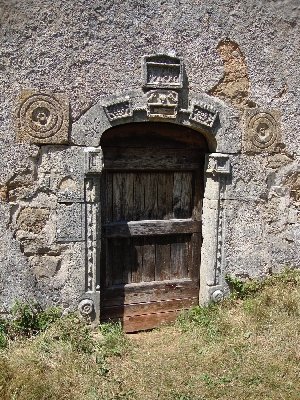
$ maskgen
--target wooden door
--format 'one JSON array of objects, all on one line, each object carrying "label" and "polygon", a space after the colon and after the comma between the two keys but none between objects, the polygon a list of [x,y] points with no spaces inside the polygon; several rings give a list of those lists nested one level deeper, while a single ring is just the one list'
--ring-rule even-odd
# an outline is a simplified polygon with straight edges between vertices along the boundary
[{"label": "wooden door", "polygon": [[201,211],[203,188],[203,167],[205,143],[198,138],[197,146],[183,140],[185,129],[177,138],[172,130],[178,134],[178,128],[174,129],[168,124],[133,124],[115,129],[102,143],[104,155],[104,171],[101,178],[102,240],[101,275],[101,321],[121,319],[125,330],[129,332],[152,328],[164,322],[174,320],[180,311],[198,303],[201,238]]}]

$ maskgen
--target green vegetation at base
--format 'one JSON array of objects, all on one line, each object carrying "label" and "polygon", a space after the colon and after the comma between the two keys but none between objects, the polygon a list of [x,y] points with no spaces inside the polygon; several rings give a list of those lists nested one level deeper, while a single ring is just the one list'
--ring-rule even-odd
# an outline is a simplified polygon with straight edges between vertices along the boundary
[{"label": "green vegetation at base", "polygon": [[16,304],[11,319],[0,321],[0,400],[80,400],[133,400],[137,399],[150,400],[235,400],[239,399],[258,400],[300,399],[300,271],[293,270],[261,281],[239,281],[234,278],[228,278],[228,283],[232,283],[232,296],[219,304],[206,307],[195,307],[181,314],[176,323],[152,331],[129,335],[124,334],[120,324],[101,324],[98,329],[92,329],[75,315],[62,316],[59,309],[43,310],[35,304]]}]

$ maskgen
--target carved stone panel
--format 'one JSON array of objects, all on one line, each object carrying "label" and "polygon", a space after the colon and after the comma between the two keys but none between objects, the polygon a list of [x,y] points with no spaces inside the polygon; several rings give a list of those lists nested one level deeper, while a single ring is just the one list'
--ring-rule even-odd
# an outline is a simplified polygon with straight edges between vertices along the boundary
[{"label": "carved stone panel", "polygon": [[201,104],[196,104],[194,105],[190,116],[190,120],[197,123],[207,127],[212,128],[215,123],[218,114],[217,113],[211,106],[203,103],[199,103]]},{"label": "carved stone panel", "polygon": [[177,114],[178,98],[178,93],[174,91],[168,90],[152,90],[147,93],[147,114],[149,118],[165,119],[166,118],[176,118]]},{"label": "carved stone panel", "polygon": [[104,105],[104,109],[108,119],[112,122],[117,120],[130,118],[133,115],[132,110],[132,106],[130,101],[128,98],[123,100],[117,101],[111,104]]},{"label": "carved stone panel", "polygon": [[57,198],[59,202],[82,202],[84,199],[84,181],[85,149],[78,146],[69,146],[61,147],[54,152],[51,147],[45,146],[43,150],[42,165],[44,171],[50,174],[50,189],[57,194]]},{"label": "carved stone panel", "polygon": [[97,279],[98,257],[100,250],[100,236],[99,227],[101,222],[99,215],[99,179],[95,177],[91,177],[86,179],[85,186],[86,208],[86,278],[86,292],[95,292],[97,289]]},{"label": "carved stone panel", "polygon": [[208,155],[207,160],[207,166],[206,173],[216,175],[220,175],[218,174],[225,175],[229,175],[231,172],[231,166],[229,158],[229,156],[224,154],[218,153],[212,153]]},{"label": "carved stone panel", "polygon": [[59,203],[57,210],[57,221],[56,238],[57,242],[83,241],[85,240],[84,229],[84,207],[82,203],[73,203],[67,204],[63,203]]},{"label": "carved stone panel", "polygon": [[143,72],[144,88],[157,88],[174,89],[178,89],[182,88],[183,80],[183,67],[182,60],[179,58],[166,55],[153,55],[149,56],[145,56],[143,59]]},{"label": "carved stone panel", "polygon": [[244,142],[243,147],[245,152],[264,152],[273,153],[278,151],[281,138],[279,118],[281,114],[277,111],[271,110],[250,109],[245,112],[245,123]]},{"label": "carved stone panel", "polygon": [[103,156],[102,149],[100,148],[94,148],[90,147],[85,149],[85,173],[101,173],[103,165]]},{"label": "carved stone panel", "polygon": [[17,140],[30,143],[39,144],[60,144],[68,142],[69,114],[69,103],[65,96],[57,94],[53,94],[46,92],[38,92],[25,90],[21,93],[20,102],[17,113],[18,121],[18,125]]}]

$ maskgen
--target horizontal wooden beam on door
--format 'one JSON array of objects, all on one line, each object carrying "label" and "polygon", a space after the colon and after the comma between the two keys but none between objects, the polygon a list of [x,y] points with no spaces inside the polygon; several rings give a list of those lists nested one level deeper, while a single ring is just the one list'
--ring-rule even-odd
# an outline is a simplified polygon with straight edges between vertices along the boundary
[{"label": "horizontal wooden beam on door", "polygon": [[189,219],[185,219],[179,220],[144,220],[140,221],[118,222],[103,225],[104,231],[104,236],[108,238],[119,237],[144,236],[154,235],[183,234],[191,234],[201,232],[201,222]]},{"label": "horizontal wooden beam on door", "polygon": [[193,281],[190,279],[182,279],[180,280],[158,281],[137,283],[121,285],[117,285],[104,289],[102,295],[103,303],[105,307],[118,306],[122,304],[132,304],[141,302],[146,303],[159,299],[160,301],[185,299],[198,297],[199,291],[199,287],[198,282]]},{"label": "horizontal wooden beam on door", "polygon": [[203,164],[204,153],[198,150],[188,149],[162,149],[154,148],[156,149],[146,148],[129,148],[125,150],[121,148],[110,148],[109,151],[104,152],[104,168],[110,170],[161,170],[195,170],[201,168]]},{"label": "horizontal wooden beam on door", "polygon": [[189,308],[192,306],[198,305],[198,290],[194,297],[178,299],[171,299],[155,301],[148,302],[144,302],[129,304],[123,304],[111,306],[107,306],[103,308],[102,313],[102,319],[117,318],[138,315],[142,315],[151,314],[159,312],[164,312],[175,311],[184,309]]}]

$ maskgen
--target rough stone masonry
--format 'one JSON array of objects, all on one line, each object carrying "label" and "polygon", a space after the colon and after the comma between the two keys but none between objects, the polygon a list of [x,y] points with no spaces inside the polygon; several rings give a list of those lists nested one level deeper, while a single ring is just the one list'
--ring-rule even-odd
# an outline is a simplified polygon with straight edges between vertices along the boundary
[{"label": "rough stone masonry", "polygon": [[189,127],[205,137],[210,151],[206,157],[200,278],[200,303],[220,300],[226,292],[225,275],[230,274],[240,278],[265,276],[288,267],[300,268],[299,225],[300,184],[299,167],[300,143],[299,137],[300,63],[300,5],[298,0],[217,0],[204,2],[195,0],[103,0],[0,0],[0,236],[0,313],[7,313],[15,301],[35,299],[45,306],[60,305],[66,310],[80,309],[83,315],[99,314],[99,286],[97,282],[101,233],[99,218],[99,182],[96,178],[103,168],[100,140],[102,133],[113,126],[133,122],[161,121]]}]

